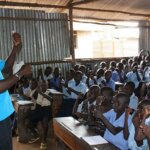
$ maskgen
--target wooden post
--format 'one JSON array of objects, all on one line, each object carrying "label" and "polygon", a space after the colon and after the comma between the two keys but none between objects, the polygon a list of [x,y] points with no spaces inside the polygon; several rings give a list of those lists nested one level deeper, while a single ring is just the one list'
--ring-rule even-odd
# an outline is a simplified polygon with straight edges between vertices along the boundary
[{"label": "wooden post", "polygon": [[74,46],[73,33],[73,8],[71,4],[69,7],[69,18],[70,32],[70,50],[72,57],[72,63],[74,66],[75,62],[75,57]]}]

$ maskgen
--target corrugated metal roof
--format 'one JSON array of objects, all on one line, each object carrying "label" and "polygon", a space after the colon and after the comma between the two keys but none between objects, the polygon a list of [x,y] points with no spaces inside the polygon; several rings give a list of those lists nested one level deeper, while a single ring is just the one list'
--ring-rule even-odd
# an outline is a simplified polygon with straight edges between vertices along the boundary
[{"label": "corrugated metal roof", "polygon": [[[73,0],[73,3],[80,2],[84,3],[86,4],[75,5],[74,7],[73,16],[77,18],[79,17],[86,18],[93,18],[113,20],[117,19],[130,20],[149,20],[150,18],[150,0]],[[68,2],[72,0],[9,0],[3,1],[5,0],[0,0],[0,2],[6,2],[2,5],[12,5],[8,2],[26,3],[37,4],[51,5],[58,6],[67,6]],[[67,7],[65,8],[57,8],[39,7],[29,8],[26,4],[26,9],[43,10],[47,12],[51,12],[68,13],[68,11]],[[17,8],[21,9],[21,7],[16,7],[16,4],[15,6],[11,6],[11,9],[12,8]],[[91,10],[90,9],[97,9],[97,11]],[[89,10],[82,10],[88,8]],[[10,7],[10,6],[4,6],[6,7]],[[0,3],[1,6],[2,4],[3,3]]]}]

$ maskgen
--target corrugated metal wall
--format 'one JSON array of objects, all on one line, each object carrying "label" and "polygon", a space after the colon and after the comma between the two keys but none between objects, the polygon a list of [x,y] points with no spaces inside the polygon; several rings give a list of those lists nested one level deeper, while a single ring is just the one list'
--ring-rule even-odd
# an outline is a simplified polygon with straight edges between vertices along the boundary
[{"label": "corrugated metal wall", "polygon": [[[23,10],[4,9],[0,9],[0,58],[6,59],[4,58],[8,57],[9,52],[10,53],[12,45],[11,32],[13,30],[18,32],[21,34],[23,43],[23,48],[21,52],[17,57],[17,61],[19,61],[23,60],[30,63],[34,62],[38,63],[42,62],[44,64],[44,61],[57,61],[62,60],[66,57],[70,56],[69,45],[69,35],[68,22],[68,18],[66,14],[50,13],[52,14],[45,13],[41,11]],[[34,65],[34,75],[38,68],[44,68],[49,65],[53,67],[57,67],[56,66],[61,68],[63,72],[63,74],[70,68],[70,64],[68,63],[52,63],[54,64],[39,65]]]}]

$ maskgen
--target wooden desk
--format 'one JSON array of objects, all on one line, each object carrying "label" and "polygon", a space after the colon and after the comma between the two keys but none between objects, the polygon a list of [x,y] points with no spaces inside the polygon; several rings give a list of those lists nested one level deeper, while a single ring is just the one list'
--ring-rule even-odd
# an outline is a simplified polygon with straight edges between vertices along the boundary
[{"label": "wooden desk", "polygon": [[111,144],[110,143],[104,144],[93,146],[88,145],[87,143],[82,140],[81,141],[81,137],[92,136],[96,135],[93,131],[85,126],[80,124],[79,121],[78,121],[71,117],[63,117],[61,118],[54,118],[53,121],[54,132],[57,137],[62,141],[72,150],[118,150],[118,148],[117,148]]},{"label": "wooden desk", "polygon": [[49,93],[49,94],[52,98],[53,99],[52,104],[52,116],[55,117],[56,117],[56,116],[59,111],[62,104],[63,98],[63,93],[60,92],[53,89],[48,89]]},{"label": "wooden desk", "polygon": [[[14,105],[15,111],[17,114],[17,123],[18,137],[18,141],[23,143],[27,143],[28,141],[29,136],[27,131],[26,122],[27,115],[28,115],[31,109],[31,106],[33,106],[33,103],[29,101],[31,103],[26,103],[25,102],[20,95],[16,94],[18,95],[11,96],[13,105]],[[22,103],[22,104],[18,102],[22,102],[20,101],[24,102],[24,104]]]}]

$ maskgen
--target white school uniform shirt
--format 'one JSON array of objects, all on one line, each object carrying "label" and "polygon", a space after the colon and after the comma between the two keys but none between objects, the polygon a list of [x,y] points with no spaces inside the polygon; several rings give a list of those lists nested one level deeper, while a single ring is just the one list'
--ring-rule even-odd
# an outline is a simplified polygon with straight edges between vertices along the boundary
[{"label": "white school uniform shirt", "polygon": [[[42,106],[42,107],[45,106],[50,106],[51,104],[51,103],[48,99],[43,97],[42,95],[38,93],[38,95],[36,103]],[[49,93],[49,91],[45,91],[47,92],[43,93],[48,95]]]},{"label": "white school uniform shirt", "polygon": [[[123,130],[118,133],[119,134],[114,135],[107,129],[106,129],[104,134],[104,138],[111,143],[122,150],[128,150],[128,141],[124,139],[124,137]],[[106,118],[113,126],[118,127],[123,127],[124,129],[125,113],[123,113],[116,121],[116,113],[112,108],[111,110],[103,114]],[[128,125],[132,124],[131,123],[131,118],[129,115],[128,121]]]},{"label": "white school uniform shirt", "polygon": [[[73,89],[78,92],[80,92],[84,94],[88,91],[88,88],[86,84],[81,81],[80,82],[77,86],[75,80],[74,80],[68,84],[68,88],[69,87]],[[74,92],[71,92],[70,98],[73,99],[77,99],[77,98],[78,94],[77,96]]]},{"label": "white school uniform shirt", "polygon": [[[67,92],[67,88],[63,86],[62,89],[62,93],[64,94],[63,98],[66,99],[70,98],[70,94]],[[74,79],[72,79],[68,81],[68,84],[71,84],[71,82],[74,82]],[[65,82],[64,81],[64,83],[65,83]]]},{"label": "white school uniform shirt", "polygon": [[134,92],[130,97],[129,107],[132,109],[137,110],[138,104],[139,103],[138,98],[139,97],[135,96]]},{"label": "white school uniform shirt", "polygon": [[105,81],[105,77],[103,76],[99,78],[98,79],[96,75],[95,78],[95,79],[98,85],[103,86],[104,86],[102,82],[103,81]]},{"label": "white school uniform shirt", "polygon": [[[82,109],[82,108],[84,101],[82,102],[78,105],[77,112],[81,113]],[[92,104],[93,105],[95,106],[96,105],[96,101],[94,101],[94,102],[90,104],[88,101],[88,110]]]},{"label": "white school uniform shirt", "polygon": [[[135,86],[136,89],[139,85],[139,81],[138,81],[136,73],[135,73],[132,71],[131,71],[127,73],[126,78],[127,76],[128,81],[130,81],[134,82]],[[138,72],[139,76],[140,78],[140,74]]]},{"label": "white school uniform shirt", "polygon": [[[140,146],[138,146],[134,138],[135,134],[135,128],[132,122],[131,125],[129,127],[129,135],[128,142],[128,146],[130,150],[149,150],[148,143],[147,139],[145,139],[143,140],[143,144]],[[146,119],[145,122],[146,125],[150,125],[150,117]]]},{"label": "white school uniform shirt", "polygon": [[47,77],[44,73],[43,78],[45,81],[49,80],[53,78],[53,74],[49,74]]},{"label": "white school uniform shirt", "polygon": [[144,77],[146,82],[149,83],[150,81],[150,67],[147,67],[144,73]]},{"label": "white school uniform shirt", "polygon": [[82,82],[86,84],[87,77],[84,73],[82,77]]}]

